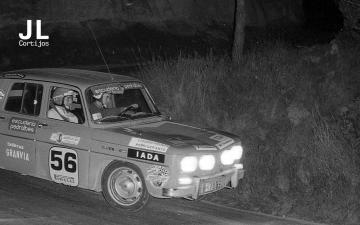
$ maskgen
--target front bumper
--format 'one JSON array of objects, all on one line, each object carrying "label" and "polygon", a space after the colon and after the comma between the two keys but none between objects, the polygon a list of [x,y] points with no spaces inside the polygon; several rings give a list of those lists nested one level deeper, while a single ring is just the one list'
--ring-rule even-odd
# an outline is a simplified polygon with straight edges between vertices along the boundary
[{"label": "front bumper", "polygon": [[[204,195],[210,193],[210,192],[204,193],[204,192],[200,190],[202,182],[206,180],[220,178],[224,179],[224,182],[229,185],[225,187],[227,187],[234,188],[238,186],[238,181],[244,177],[244,172],[245,172],[242,168],[242,164],[240,167],[240,164],[235,164],[233,168],[226,170],[216,174],[208,175],[210,176],[198,177],[193,177],[193,182],[191,185],[176,187],[178,188],[163,188],[162,191],[162,195],[165,197],[183,197],[193,199],[197,199],[200,195]],[[222,188],[212,191],[211,192],[213,192],[222,189],[223,187]]]}]

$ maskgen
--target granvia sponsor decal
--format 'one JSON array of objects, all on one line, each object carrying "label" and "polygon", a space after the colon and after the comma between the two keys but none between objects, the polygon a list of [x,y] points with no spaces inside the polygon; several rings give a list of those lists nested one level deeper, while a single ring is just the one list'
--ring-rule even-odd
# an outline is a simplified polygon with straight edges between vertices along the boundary
[{"label": "granvia sponsor decal", "polygon": [[23,151],[10,149],[6,149],[6,156],[9,157],[16,159],[20,159],[26,161],[30,161],[29,153],[27,153]]},{"label": "granvia sponsor decal", "polygon": [[157,165],[152,165],[147,169],[147,173],[146,180],[150,182],[152,186],[156,187],[154,188],[159,188],[164,186],[169,179],[170,177],[168,168],[163,166]]},{"label": "granvia sponsor decal", "polygon": [[228,146],[234,143],[234,140],[231,138],[227,137],[223,135],[217,134],[214,135],[209,138],[216,141],[218,141],[218,143],[214,145],[220,149],[226,148]]},{"label": "granvia sponsor decal", "polygon": [[34,134],[36,130],[37,122],[38,121],[33,120],[18,118],[13,117],[13,118],[10,119],[9,126],[9,130],[19,131],[21,132],[30,133]]},{"label": "granvia sponsor decal", "polygon": [[36,30],[35,28],[36,34],[35,39],[30,39],[33,37],[33,33],[32,24],[33,24],[32,20],[27,20],[27,27],[26,34],[23,33],[19,33],[19,35],[20,41],[19,39],[18,45],[21,47],[39,47],[39,48],[43,47],[47,47],[50,45],[49,42],[44,40],[49,40],[49,36],[47,35],[42,35],[42,31],[41,20],[36,20]]},{"label": "granvia sponsor decal", "polygon": [[196,145],[194,146],[196,150],[203,151],[208,151],[206,150],[213,151],[217,150],[218,149],[214,146],[208,145]]},{"label": "granvia sponsor decal", "polygon": [[165,159],[165,155],[157,153],[154,153],[143,151],[132,149],[128,149],[128,154],[126,155],[130,158],[133,158],[148,161],[162,163],[164,163]]},{"label": "granvia sponsor decal", "polygon": [[3,100],[5,96],[5,91],[1,89],[0,90],[0,100]]},{"label": "granvia sponsor decal", "polygon": [[155,151],[164,153],[168,151],[169,145],[149,140],[138,138],[131,138],[130,143],[129,141],[129,146],[143,149]]},{"label": "granvia sponsor decal", "polygon": [[30,161],[30,154],[24,151],[24,146],[15,143],[9,142],[7,142],[7,147],[5,151],[6,153],[6,157],[10,157],[10,158],[22,160],[26,161]]},{"label": "granvia sponsor decal", "polygon": [[56,142],[60,144],[67,144],[78,145],[80,141],[80,137],[68,135],[64,134],[60,132],[56,133],[52,133],[50,139],[51,140]]}]

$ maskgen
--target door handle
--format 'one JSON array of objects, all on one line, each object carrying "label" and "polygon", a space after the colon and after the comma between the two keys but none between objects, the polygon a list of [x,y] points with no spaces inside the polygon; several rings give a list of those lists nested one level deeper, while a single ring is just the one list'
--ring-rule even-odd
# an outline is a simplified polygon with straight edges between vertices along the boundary
[{"label": "door handle", "polygon": [[45,123],[40,122],[38,125],[39,129],[40,128],[44,126],[49,126],[47,125],[49,124]]},{"label": "door handle", "polygon": [[0,119],[5,119],[5,117],[4,116],[0,116]]}]

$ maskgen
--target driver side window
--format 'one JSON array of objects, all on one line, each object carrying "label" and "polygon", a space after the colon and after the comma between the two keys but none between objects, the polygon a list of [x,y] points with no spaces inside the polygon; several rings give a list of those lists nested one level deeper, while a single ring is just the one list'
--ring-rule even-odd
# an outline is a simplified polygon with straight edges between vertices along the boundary
[{"label": "driver side window", "polygon": [[79,93],[75,90],[67,88],[53,86],[50,91],[49,108],[48,106],[47,117],[52,119],[61,120],[68,122],[82,124],[85,122],[85,119],[83,107]]}]

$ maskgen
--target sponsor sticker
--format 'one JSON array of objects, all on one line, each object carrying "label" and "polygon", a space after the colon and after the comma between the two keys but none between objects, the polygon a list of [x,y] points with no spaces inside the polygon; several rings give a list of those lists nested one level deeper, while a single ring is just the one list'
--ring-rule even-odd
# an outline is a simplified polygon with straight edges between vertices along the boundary
[{"label": "sponsor sticker", "polygon": [[102,145],[101,148],[105,150],[111,151],[115,151],[115,148],[111,146],[106,145]]},{"label": "sponsor sticker", "polygon": [[0,100],[3,100],[5,96],[5,92],[1,89],[0,90]]},{"label": "sponsor sticker", "polygon": [[50,139],[50,140],[54,141],[59,144],[67,144],[78,145],[80,141],[80,137],[68,135],[64,134],[60,132],[56,133],[52,133]]},{"label": "sponsor sticker", "polygon": [[92,93],[95,95],[99,95],[103,93],[122,94],[123,94],[126,89],[136,89],[141,88],[144,86],[140,83],[132,82],[130,83],[120,84],[104,85],[91,88]]},{"label": "sponsor sticker", "polygon": [[160,188],[164,186],[169,179],[169,173],[168,168],[163,166],[157,165],[152,165],[147,169],[147,173],[146,180],[150,182],[152,186],[153,186],[156,188]]},{"label": "sponsor sticker", "polygon": [[92,116],[93,120],[98,120],[102,118],[102,117],[101,113],[96,113],[92,114]]},{"label": "sponsor sticker", "polygon": [[234,143],[234,140],[233,139],[223,135],[217,134],[214,135],[209,138],[216,141],[218,141],[218,143],[214,145],[220,149],[226,148],[228,146]]},{"label": "sponsor sticker", "polygon": [[50,148],[49,157],[49,166],[51,179],[55,182],[71,186],[78,186],[78,157],[76,151],[69,149],[57,147]]},{"label": "sponsor sticker", "polygon": [[14,117],[10,119],[9,126],[9,130],[19,131],[22,132],[34,134],[36,130],[37,122],[38,121],[28,119],[24,119]]},{"label": "sponsor sticker", "polygon": [[207,151],[207,150],[211,151],[215,151],[218,149],[214,146],[208,145],[196,145],[194,146],[196,150],[203,151]]},{"label": "sponsor sticker", "polygon": [[164,153],[168,151],[169,145],[149,140],[138,138],[131,138],[129,145],[130,147],[134,147],[148,150],[160,152]]},{"label": "sponsor sticker", "polygon": [[141,85],[143,84],[137,83],[125,83],[127,84],[123,84],[123,88],[126,89],[136,89],[144,87]]},{"label": "sponsor sticker", "polygon": [[10,142],[7,142],[7,147],[5,151],[6,155],[6,157],[11,157],[9,158],[17,159],[30,162],[30,155],[29,153],[24,151],[24,147],[25,146]]},{"label": "sponsor sticker", "polygon": [[119,94],[123,94],[124,90],[124,88],[118,85],[116,86],[108,86],[104,87],[104,86],[99,88],[93,89],[92,88],[92,93],[96,95],[98,95],[106,92],[107,93]]},{"label": "sponsor sticker", "polygon": [[160,163],[164,163],[165,159],[165,155],[164,154],[154,153],[143,151],[132,149],[128,149],[128,152],[127,157],[132,158],[138,159],[146,161],[156,162]]}]

